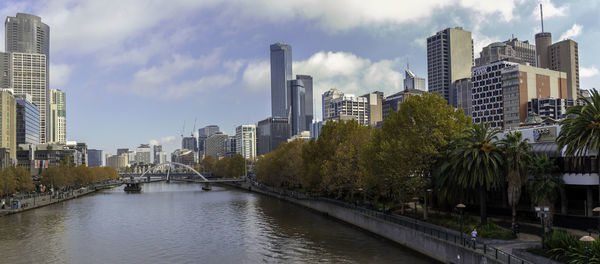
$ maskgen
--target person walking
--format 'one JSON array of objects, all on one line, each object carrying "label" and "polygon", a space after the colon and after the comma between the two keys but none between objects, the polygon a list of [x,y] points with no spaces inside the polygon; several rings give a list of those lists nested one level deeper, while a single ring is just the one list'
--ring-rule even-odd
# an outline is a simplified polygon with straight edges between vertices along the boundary
[{"label": "person walking", "polygon": [[473,245],[473,249],[477,248],[476,247],[476,245],[477,231],[475,227],[471,233],[471,238]]}]

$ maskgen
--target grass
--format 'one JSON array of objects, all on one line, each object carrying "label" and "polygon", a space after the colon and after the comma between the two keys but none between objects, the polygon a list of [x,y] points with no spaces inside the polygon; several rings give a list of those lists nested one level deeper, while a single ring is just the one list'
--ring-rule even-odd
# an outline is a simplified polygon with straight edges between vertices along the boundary
[{"label": "grass", "polygon": [[[469,216],[465,215],[463,219],[463,233],[470,233],[475,227],[478,233],[478,237],[494,239],[501,239],[505,240],[516,239],[517,237],[512,230],[504,228],[488,220],[488,222],[486,225],[482,225],[476,218]],[[427,221],[430,223],[441,226],[458,231],[460,230],[460,226],[459,217],[455,215],[448,215],[440,214],[438,215],[431,215]]]}]

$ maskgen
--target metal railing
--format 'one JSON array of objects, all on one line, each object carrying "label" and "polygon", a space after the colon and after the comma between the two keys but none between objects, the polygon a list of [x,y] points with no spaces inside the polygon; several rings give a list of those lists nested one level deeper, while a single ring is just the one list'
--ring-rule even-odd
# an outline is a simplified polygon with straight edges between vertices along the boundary
[{"label": "metal railing", "polygon": [[467,234],[463,234],[462,239],[461,238],[460,232],[451,230],[444,230],[444,228],[408,217],[381,212],[356,205],[332,199],[320,197],[315,197],[292,191],[284,190],[268,186],[252,181],[253,186],[264,191],[285,196],[299,200],[312,200],[330,203],[342,207],[354,210],[363,214],[397,224],[405,227],[410,228],[429,236],[458,246],[472,250],[491,259],[497,260],[503,263],[514,264],[534,264],[531,262],[494,247],[470,238]]}]

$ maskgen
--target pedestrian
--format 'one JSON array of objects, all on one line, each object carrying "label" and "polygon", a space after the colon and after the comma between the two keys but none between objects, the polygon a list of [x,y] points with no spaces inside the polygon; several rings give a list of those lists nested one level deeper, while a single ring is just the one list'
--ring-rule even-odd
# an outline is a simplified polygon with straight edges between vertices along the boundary
[{"label": "pedestrian", "polygon": [[473,248],[475,248],[475,246],[477,235],[477,231],[475,227],[471,233],[471,239],[473,243]]}]

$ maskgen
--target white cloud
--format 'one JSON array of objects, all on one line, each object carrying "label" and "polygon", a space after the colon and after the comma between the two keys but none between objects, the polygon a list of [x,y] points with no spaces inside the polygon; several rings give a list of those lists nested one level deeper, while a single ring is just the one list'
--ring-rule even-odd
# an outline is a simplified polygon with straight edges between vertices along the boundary
[{"label": "white cloud", "polygon": [[[542,4],[543,12],[543,17],[545,18],[558,17],[562,17],[566,16],[569,10],[569,4],[565,4],[561,6],[556,6],[549,0],[542,0],[538,2]],[[534,9],[531,15],[531,16],[537,18],[535,19],[540,20],[540,8],[539,4],[537,4]]]},{"label": "white cloud", "polygon": [[583,26],[577,24],[573,24],[573,26],[568,30],[561,35],[559,39],[561,40],[570,39],[574,38],[578,36],[582,33]]},{"label": "white cloud", "polygon": [[257,92],[270,91],[270,65],[269,61],[255,61],[247,64],[242,77],[242,83],[247,90]]},{"label": "white cloud", "polygon": [[162,145],[169,144],[173,142],[175,142],[176,137],[174,136],[168,136],[157,139],[151,139],[149,142],[150,145]]},{"label": "white cloud", "polygon": [[592,67],[580,67],[580,77],[583,78],[588,78],[596,76],[600,73],[598,69],[594,66],[590,66]]},{"label": "white cloud", "polygon": [[72,70],[70,66],[66,64],[50,64],[50,87],[53,89],[58,89],[65,85],[69,81],[70,75]]},{"label": "white cloud", "polygon": [[490,44],[495,42],[499,42],[501,40],[497,37],[491,37],[481,34],[477,32],[473,32],[472,37],[473,37],[474,55],[475,59],[480,57],[480,53],[484,47]]}]

